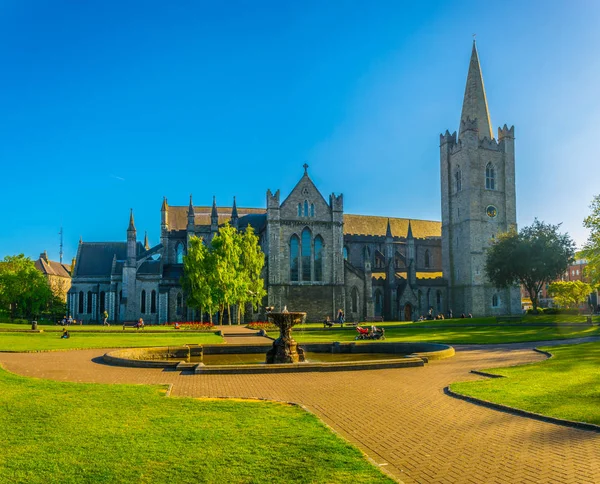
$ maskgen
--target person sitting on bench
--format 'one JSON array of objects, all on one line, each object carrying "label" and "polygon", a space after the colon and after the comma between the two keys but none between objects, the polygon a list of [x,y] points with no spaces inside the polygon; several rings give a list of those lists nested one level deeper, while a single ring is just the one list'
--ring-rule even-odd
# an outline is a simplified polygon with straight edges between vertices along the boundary
[{"label": "person sitting on bench", "polygon": [[329,328],[333,327],[335,323],[332,321],[331,321],[329,316],[327,316],[323,323],[324,325],[324,327]]}]

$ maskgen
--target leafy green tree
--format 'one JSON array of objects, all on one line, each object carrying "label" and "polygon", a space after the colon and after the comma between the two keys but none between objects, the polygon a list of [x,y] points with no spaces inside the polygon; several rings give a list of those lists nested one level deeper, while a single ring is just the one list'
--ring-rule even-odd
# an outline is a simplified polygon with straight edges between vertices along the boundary
[{"label": "leafy green tree", "polygon": [[213,259],[208,249],[204,244],[203,239],[199,237],[192,236],[188,242],[188,247],[187,254],[183,257],[184,271],[184,275],[181,282],[186,295],[186,301],[188,306],[199,310],[202,315],[205,309],[212,315],[215,304],[215,296],[213,292],[213,284],[210,279],[213,273]]},{"label": "leafy green tree", "polygon": [[593,199],[591,206],[591,214],[584,219],[584,226],[590,230],[590,235],[582,251],[582,255],[587,261],[587,265],[585,269],[585,274],[590,278],[591,282],[594,286],[600,286],[600,194]]},{"label": "leafy green tree", "polygon": [[10,318],[21,317],[30,318],[39,315],[43,309],[46,309],[52,300],[53,296],[49,283],[42,273],[37,270],[32,260],[21,254],[16,256],[6,256],[0,264],[0,306],[10,311]]},{"label": "leafy green tree", "polygon": [[557,281],[549,284],[548,292],[559,306],[567,308],[575,308],[579,306],[579,304],[586,302],[589,295],[593,290],[591,285],[581,281]]},{"label": "leafy green tree", "polygon": [[231,325],[231,305],[237,303],[240,297],[240,293],[245,289],[245,278],[241,277],[240,270],[241,245],[240,241],[241,237],[236,229],[226,224],[224,227],[220,228],[219,233],[215,235],[211,243],[211,252],[214,259],[213,273],[211,279],[220,311],[220,322],[222,325],[225,307],[227,308],[229,316],[229,322]]},{"label": "leafy green tree", "polygon": [[262,273],[265,261],[265,257],[259,245],[259,239],[254,233],[254,228],[248,225],[241,239],[241,249],[240,274],[244,280],[238,299],[238,306],[239,310],[238,317],[238,323],[240,320],[240,314],[243,314],[245,306],[248,302],[252,305],[253,309],[258,309],[258,306],[262,301],[266,294]]},{"label": "leafy green tree", "polygon": [[572,259],[575,252],[574,243],[568,234],[560,234],[559,229],[560,225],[546,224],[535,219],[531,226],[525,227],[518,232],[514,230],[499,235],[488,250],[485,266],[485,271],[489,280],[499,288],[504,288],[516,284],[520,284],[525,287],[531,299],[534,312],[538,309],[538,295],[544,284],[554,280],[564,273]]}]

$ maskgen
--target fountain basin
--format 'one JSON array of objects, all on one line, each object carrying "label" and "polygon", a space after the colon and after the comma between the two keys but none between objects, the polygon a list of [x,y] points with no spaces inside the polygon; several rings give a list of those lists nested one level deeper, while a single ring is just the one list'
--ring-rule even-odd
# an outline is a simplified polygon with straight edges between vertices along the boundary
[{"label": "fountain basin", "polygon": [[[115,350],[105,354],[103,358],[106,363],[121,366],[170,369],[191,371],[198,374],[278,373],[285,372],[342,371],[423,366],[430,360],[447,358],[454,355],[454,348],[448,345],[429,343],[390,343],[380,342],[358,343],[351,342],[341,343],[312,343],[302,344],[307,353],[329,353],[327,359],[334,359],[337,353],[343,361],[309,362],[295,363],[208,365],[203,363],[190,361],[194,357],[216,355],[256,354],[261,359],[271,345],[190,345],[174,347],[136,348]],[[356,361],[348,360],[348,356],[354,354],[359,356]],[[367,354],[378,354],[374,359],[368,359]],[[380,354],[390,355],[387,359]]]}]

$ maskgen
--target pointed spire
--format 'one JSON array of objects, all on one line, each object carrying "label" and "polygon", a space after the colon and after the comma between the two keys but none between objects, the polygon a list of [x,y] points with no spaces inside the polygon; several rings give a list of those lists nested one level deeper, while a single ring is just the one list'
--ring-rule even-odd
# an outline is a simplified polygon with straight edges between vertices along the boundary
[{"label": "pointed spire", "polygon": [[238,218],[238,215],[236,203],[236,198],[234,195],[233,200],[232,217],[233,218]]},{"label": "pointed spire", "polygon": [[168,205],[167,198],[165,197],[163,197],[163,202],[161,207],[161,211],[164,211],[168,210]]},{"label": "pointed spire", "polygon": [[79,244],[81,245],[83,242],[82,237],[80,234]]},{"label": "pointed spire", "polygon": [[217,197],[213,196],[213,202],[211,214],[211,218],[218,218],[218,212],[216,202],[216,198]]},{"label": "pointed spire", "polygon": [[188,217],[190,216],[194,216],[194,210],[193,205],[192,194],[190,194],[190,198],[188,210]]},{"label": "pointed spire", "polygon": [[147,231],[145,231],[144,244],[145,251],[150,249],[149,241],[148,240]]},{"label": "pointed spire", "polygon": [[413,237],[412,228],[410,218],[409,220],[407,234],[407,239],[412,239]]},{"label": "pointed spire", "polygon": [[133,212],[133,210],[131,207],[130,212],[130,219],[129,224],[128,231],[133,231],[137,230],[135,228]]},{"label": "pointed spire", "polygon": [[393,237],[392,234],[390,223],[390,219],[388,217],[387,223],[386,234],[386,238],[389,237]]},{"label": "pointed spire", "polygon": [[489,113],[482,74],[481,70],[475,41],[473,41],[473,45],[466,85],[461,116],[461,124],[459,136],[463,134],[462,123],[469,119],[472,121],[476,120],[476,125],[478,129],[480,139],[486,137],[491,140],[493,138]]}]

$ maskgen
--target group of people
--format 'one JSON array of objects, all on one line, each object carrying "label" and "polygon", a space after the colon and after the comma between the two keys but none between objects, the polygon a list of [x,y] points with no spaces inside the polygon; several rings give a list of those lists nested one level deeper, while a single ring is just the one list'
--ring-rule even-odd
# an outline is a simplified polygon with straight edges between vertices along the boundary
[{"label": "group of people", "polygon": [[[59,323],[63,326],[68,326],[74,324],[78,324],[78,321],[75,319],[70,315],[69,314],[68,318],[66,314]],[[82,320],[80,320],[79,322],[80,326],[82,324]]]},{"label": "group of people", "polygon": [[[433,307],[430,307],[427,316],[421,315],[418,319],[418,321],[432,320],[436,320],[453,319],[453,313],[452,309],[449,309],[446,318],[442,312],[436,315],[433,314]],[[464,315],[466,314],[462,312],[460,318],[464,319],[465,318],[473,318],[472,314],[468,312],[468,315]]]},{"label": "group of people", "polygon": [[345,318],[344,311],[340,308],[337,314],[336,320],[332,321],[328,315],[323,322],[324,326],[330,328],[334,326],[335,323],[340,324],[340,326],[344,326]]}]

